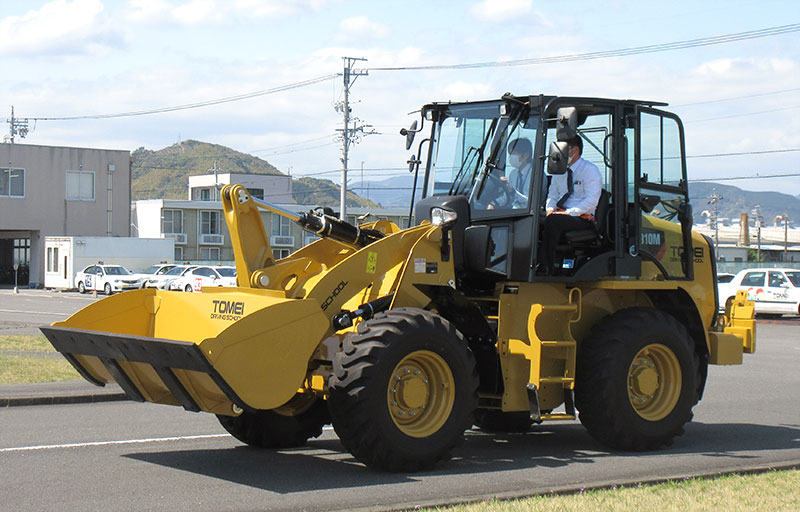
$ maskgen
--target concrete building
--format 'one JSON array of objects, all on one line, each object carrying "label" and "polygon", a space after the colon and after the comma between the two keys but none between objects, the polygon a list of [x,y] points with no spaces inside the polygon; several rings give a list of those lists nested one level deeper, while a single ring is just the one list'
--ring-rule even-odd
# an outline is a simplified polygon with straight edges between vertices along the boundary
[{"label": "concrete building", "polygon": [[219,201],[219,189],[223,186],[229,184],[237,184],[245,186],[252,197],[274,203],[292,203],[292,181],[291,176],[236,173],[220,173],[215,174],[198,175],[189,177],[189,190],[187,199],[191,200],[214,201]]},{"label": "concrete building", "polygon": [[19,285],[41,286],[44,275],[44,236],[129,236],[131,220],[130,152],[126,150],[111,150],[2,143],[0,147],[0,282],[13,283],[13,267],[16,263],[22,271]]},{"label": "concrete building", "polygon": [[[135,201],[135,225],[138,230],[138,236],[144,238],[173,238],[175,242],[175,261],[210,262],[232,262],[234,258],[230,235],[222,211],[222,203],[218,201],[201,201],[155,199]],[[316,239],[314,235],[304,231],[299,225],[280,215],[262,211],[261,216],[265,229],[269,235],[274,259],[280,259]],[[405,209],[372,209],[348,207],[348,221],[354,224],[359,216],[371,214],[367,221],[382,219],[390,220],[403,227],[407,226],[409,212]],[[301,214],[315,207],[310,205],[280,204],[282,208]]]}]

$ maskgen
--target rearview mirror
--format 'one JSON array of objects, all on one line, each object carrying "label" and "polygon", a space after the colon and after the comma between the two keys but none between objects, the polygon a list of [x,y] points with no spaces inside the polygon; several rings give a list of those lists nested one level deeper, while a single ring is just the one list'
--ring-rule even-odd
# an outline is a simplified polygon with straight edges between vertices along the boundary
[{"label": "rearview mirror", "polygon": [[573,138],[577,136],[578,115],[576,107],[562,107],[557,110],[557,117],[556,136],[558,141],[565,141]]},{"label": "rearview mirror", "polygon": [[415,135],[417,132],[417,122],[415,119],[408,130],[404,128],[400,130],[400,134],[406,136],[406,150],[410,149],[414,139]]},{"label": "rearview mirror", "polygon": [[547,172],[551,175],[561,175],[566,173],[568,167],[569,155],[569,146],[567,142],[563,141],[554,141],[550,144],[547,161]]}]

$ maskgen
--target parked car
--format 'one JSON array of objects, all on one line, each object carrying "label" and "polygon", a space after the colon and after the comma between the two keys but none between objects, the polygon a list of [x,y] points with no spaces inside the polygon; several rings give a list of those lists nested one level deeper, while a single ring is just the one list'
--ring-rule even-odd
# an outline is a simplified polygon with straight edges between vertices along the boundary
[{"label": "parked car", "polygon": [[166,290],[168,290],[170,282],[178,278],[191,269],[195,267],[191,265],[173,265],[170,269],[165,272],[148,277],[143,284],[143,287],[148,288],[156,288]]},{"label": "parked car", "polygon": [[718,284],[720,307],[726,307],[728,302],[732,300],[738,290],[747,290],[749,298],[754,301],[756,313],[781,315],[786,314],[800,314],[800,270],[784,268],[760,268],[758,269],[745,269],[736,274],[730,282]]},{"label": "parked car", "polygon": [[170,290],[180,290],[188,292],[197,292],[201,291],[203,287],[211,287],[236,286],[236,271],[235,267],[228,267],[220,266],[216,267],[208,266],[198,266],[188,271],[178,278],[170,282],[169,287]]},{"label": "parked car", "polygon": [[176,266],[176,264],[170,264],[163,263],[159,264],[151,265],[145,272],[134,274],[142,279],[141,288],[146,288],[147,281],[155,277],[163,275]]},{"label": "parked car", "polygon": [[88,266],[76,274],[75,280],[77,288],[80,293],[85,293],[92,290],[101,291],[107,295],[111,295],[114,292],[140,288],[142,284],[142,278],[134,274],[124,267],[119,265],[113,265],[97,264]]}]

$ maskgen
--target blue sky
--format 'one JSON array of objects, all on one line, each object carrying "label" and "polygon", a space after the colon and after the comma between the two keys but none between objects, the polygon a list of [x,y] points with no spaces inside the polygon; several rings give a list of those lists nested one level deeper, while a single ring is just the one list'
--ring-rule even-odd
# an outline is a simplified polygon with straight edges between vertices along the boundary
[{"label": "blue sky", "polygon": [[[67,117],[157,109],[261,91],[341,72],[343,56],[368,58],[362,67],[373,70],[357,79],[351,90],[353,114],[379,131],[352,147],[350,166],[359,180],[362,163],[368,180],[400,174],[408,156],[397,130],[411,122],[410,112],[431,101],[488,99],[510,92],[641,98],[664,101],[685,120],[690,178],[713,178],[800,173],[800,32],[680,50],[555,64],[426,71],[379,71],[374,68],[488,62],[578,54],[705,38],[800,23],[800,4],[793,0],[648,2],[620,0],[601,2],[549,2],[529,0],[394,2],[327,0],[84,0],[29,1],[3,0],[0,4],[0,95],[6,118],[13,104],[17,117]],[[341,119],[332,106],[342,95],[341,76],[304,87],[215,106],[135,117],[65,121],[36,121],[24,143],[124,149],[160,149],[187,138],[217,143],[262,157],[285,172],[339,180],[340,146],[334,138]],[[743,188],[800,194],[800,177],[723,181]]]}]

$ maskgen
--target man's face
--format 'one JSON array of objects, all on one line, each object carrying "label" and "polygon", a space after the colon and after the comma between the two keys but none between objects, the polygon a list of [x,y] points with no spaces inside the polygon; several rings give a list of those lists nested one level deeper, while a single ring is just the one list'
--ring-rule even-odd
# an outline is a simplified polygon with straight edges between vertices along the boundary
[{"label": "man's face", "polygon": [[571,165],[580,157],[581,153],[580,149],[576,144],[575,146],[571,145],[570,147],[569,145],[569,165]]}]

